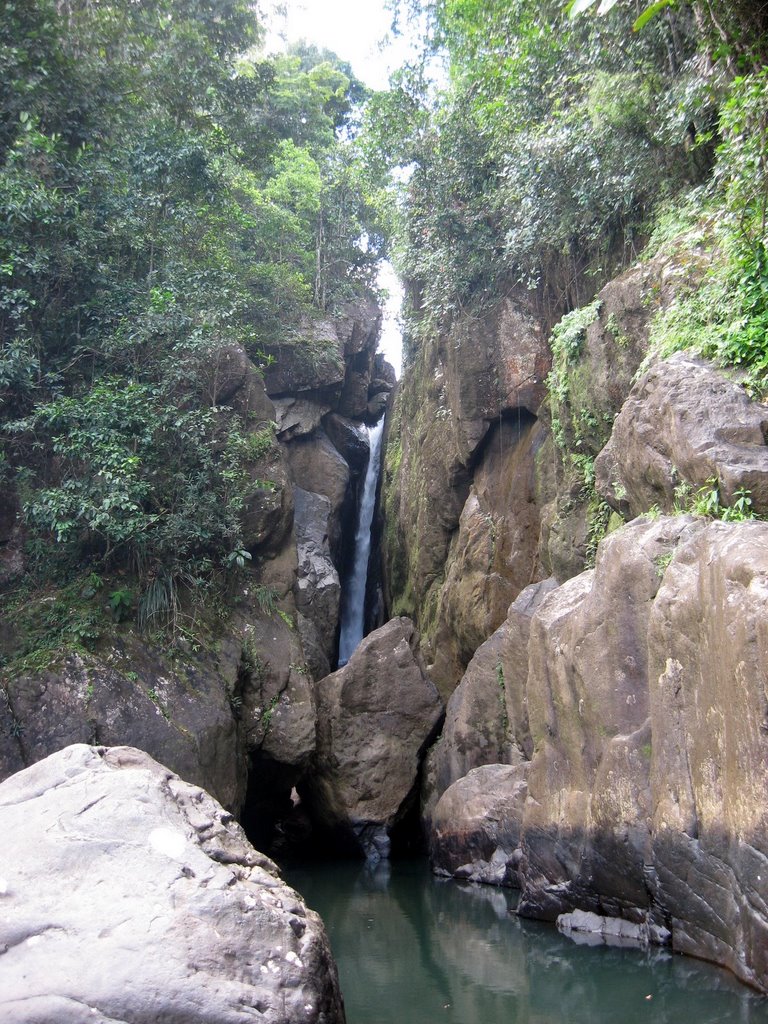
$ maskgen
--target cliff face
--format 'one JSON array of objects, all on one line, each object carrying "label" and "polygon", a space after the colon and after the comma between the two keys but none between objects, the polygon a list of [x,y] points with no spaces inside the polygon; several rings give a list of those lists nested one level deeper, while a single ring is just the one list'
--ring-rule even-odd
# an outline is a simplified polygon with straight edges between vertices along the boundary
[{"label": "cliff face", "polygon": [[[335,656],[345,552],[341,535],[354,531],[355,488],[367,461],[367,435],[361,424],[379,411],[392,385],[392,376],[376,354],[380,313],[371,300],[348,310],[345,316],[307,324],[303,335],[275,350],[263,376],[239,346],[230,345],[211,355],[201,391],[222,418],[235,417],[246,426],[242,465],[252,484],[241,513],[246,558],[240,571],[231,573],[225,607],[192,606],[180,592],[175,599],[176,629],[138,628],[134,622],[112,620],[103,592],[78,594],[101,633],[85,652],[71,633],[64,637],[58,653],[46,654],[44,668],[15,656],[24,638],[7,625],[0,632],[0,650],[8,666],[0,696],[0,774],[4,777],[73,742],[139,746],[191,782],[204,787],[231,810],[275,808],[288,803],[291,787],[303,776],[315,751],[316,709],[312,681],[329,673]],[[10,501],[3,522],[3,583],[23,574],[23,537]],[[41,616],[72,599],[51,589],[41,601]]]},{"label": "cliff face", "polygon": [[426,337],[415,362],[398,388],[389,428],[384,475],[385,554],[389,603],[393,614],[407,614],[415,618],[425,642],[424,652],[433,679],[443,695],[451,693],[476,647],[500,624],[514,595],[540,573],[537,551],[539,521],[533,465],[545,435],[536,417],[545,394],[544,382],[549,368],[549,354],[543,333],[528,297],[523,294],[504,300],[481,320],[462,319],[446,337]]},{"label": "cliff face", "polygon": [[[436,870],[522,889],[520,913],[552,920],[579,910],[597,916],[577,918],[725,964],[747,982],[768,992],[768,835],[765,812],[768,787],[767,670],[768,525],[742,519],[743,510],[766,514],[768,409],[712,365],[681,352],[666,362],[646,358],[650,317],[696,281],[701,269],[695,253],[638,265],[607,285],[589,309],[577,312],[552,333],[550,353],[529,306],[513,317],[503,306],[481,323],[457,326],[446,338],[424,342],[396,400],[385,475],[389,585],[393,604],[414,614],[427,637],[432,678],[449,698],[444,731],[428,757],[421,806]],[[517,338],[522,339],[516,381],[552,362],[547,401],[539,388],[515,404],[516,387],[501,388]]]}]

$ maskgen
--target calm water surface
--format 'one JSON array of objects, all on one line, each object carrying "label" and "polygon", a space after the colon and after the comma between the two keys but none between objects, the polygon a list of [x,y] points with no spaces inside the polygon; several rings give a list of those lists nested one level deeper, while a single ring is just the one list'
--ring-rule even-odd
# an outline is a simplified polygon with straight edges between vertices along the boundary
[{"label": "calm water surface", "polygon": [[759,997],[718,968],[660,950],[646,951],[578,944],[560,935],[554,927],[509,916],[514,894],[494,888],[462,885],[433,877],[423,863],[397,863],[391,868],[372,872],[355,862],[287,869],[286,878],[324,918],[338,964],[349,1024],[689,1024],[768,1024],[768,999]]}]

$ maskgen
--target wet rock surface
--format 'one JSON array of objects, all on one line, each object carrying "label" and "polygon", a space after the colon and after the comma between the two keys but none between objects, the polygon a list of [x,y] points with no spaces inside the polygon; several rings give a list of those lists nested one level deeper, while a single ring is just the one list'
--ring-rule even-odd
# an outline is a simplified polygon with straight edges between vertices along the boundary
[{"label": "wet rock surface", "polygon": [[[497,767],[476,768],[445,791],[432,814],[432,844],[436,866],[490,880],[502,879],[501,861],[517,870],[521,915],[553,920],[576,911],[632,924],[600,926],[607,936],[671,944],[675,949],[724,964],[753,986],[768,991],[768,876],[763,869],[768,857],[768,726],[766,716],[768,685],[768,524],[722,523],[689,516],[637,520],[608,537],[599,547],[596,567],[549,592],[530,618],[524,698],[533,749],[527,771],[527,799],[508,807],[490,779]],[[519,849],[510,857],[493,860],[497,835],[519,836]],[[483,786],[475,782],[478,771],[490,774]]]},{"label": "wet rock surface", "polygon": [[295,517],[295,526],[298,557],[298,575],[296,587],[296,603],[298,611],[314,625],[317,642],[326,660],[332,661],[336,649],[341,589],[338,573],[332,559],[329,541],[329,533],[332,510],[331,501],[324,496],[295,487],[294,491],[296,512]]},{"label": "wet rock surface", "polygon": [[345,844],[372,859],[387,855],[392,829],[400,822],[415,800],[420,758],[443,718],[443,707],[439,695],[424,671],[418,648],[418,638],[411,620],[398,617],[365,638],[345,666],[315,685],[317,708],[317,749],[312,770],[301,787],[317,826],[335,832]]},{"label": "wet rock surface", "polygon": [[474,769],[447,789],[438,802],[433,814],[430,836],[430,858],[434,871],[464,880],[497,885],[517,886],[523,812],[526,799],[528,763],[522,762],[516,765],[492,764]]},{"label": "wet rock surface", "polygon": [[238,1024],[258,1018],[270,1024],[343,1024],[344,1014],[333,960],[321,921],[280,878],[274,864],[253,848],[235,821],[201,789],[191,786],[137,749],[78,746],[67,747],[0,785],[0,822],[5,836],[0,936],[0,1015],[7,1024],[84,1024],[95,1019],[123,1024],[203,1024]]}]

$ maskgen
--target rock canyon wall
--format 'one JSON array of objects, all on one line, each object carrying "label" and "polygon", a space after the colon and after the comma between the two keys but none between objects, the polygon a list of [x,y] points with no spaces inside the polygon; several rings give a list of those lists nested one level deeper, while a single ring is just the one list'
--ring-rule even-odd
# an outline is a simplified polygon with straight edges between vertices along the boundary
[{"label": "rock canyon wall", "polygon": [[649,323],[701,272],[696,260],[677,256],[641,262],[604,287],[592,305],[570,316],[548,336],[531,304],[510,296],[483,319],[460,323],[417,348],[395,402],[385,469],[386,549],[391,606],[412,616],[422,633],[429,673],[448,702],[443,733],[428,755],[422,786],[422,816],[435,870],[444,874],[521,888],[520,914],[655,942],[724,964],[746,982],[768,991],[768,724],[768,525],[741,512],[768,513],[768,407],[748,397],[736,376],[683,351],[664,361],[648,352]]}]

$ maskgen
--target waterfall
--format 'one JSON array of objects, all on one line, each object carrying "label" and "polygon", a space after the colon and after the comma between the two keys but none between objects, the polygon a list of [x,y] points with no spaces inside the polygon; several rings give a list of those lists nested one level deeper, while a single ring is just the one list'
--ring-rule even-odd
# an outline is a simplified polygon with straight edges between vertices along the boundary
[{"label": "waterfall", "polygon": [[366,586],[371,543],[371,530],[374,513],[379,472],[384,421],[383,415],[375,426],[367,428],[369,437],[370,451],[360,506],[357,530],[355,535],[353,568],[345,591],[342,609],[339,648],[339,667],[345,665],[364,636]]}]

